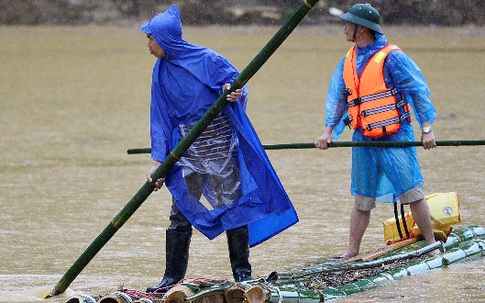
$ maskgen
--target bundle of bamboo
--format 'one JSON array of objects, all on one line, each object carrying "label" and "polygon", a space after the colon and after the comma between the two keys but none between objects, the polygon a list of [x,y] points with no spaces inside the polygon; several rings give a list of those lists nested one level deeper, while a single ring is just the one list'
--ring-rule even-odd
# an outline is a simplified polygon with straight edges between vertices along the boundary
[{"label": "bundle of bamboo", "polygon": [[[472,226],[455,229],[449,236],[446,243],[438,242],[426,246],[424,240],[410,242],[394,251],[389,251],[384,255],[372,260],[360,260],[353,262],[315,264],[307,268],[279,274],[273,273],[267,277],[241,283],[236,283],[231,280],[201,279],[188,279],[183,281],[163,295],[149,294],[125,289],[121,289],[111,295],[105,296],[98,301],[104,303],[146,302],[181,303],[185,302],[194,303],[240,303],[244,302],[255,303],[274,303],[278,302],[301,303],[317,303],[331,300],[347,296],[370,289],[378,287],[384,282],[392,281],[406,276],[415,275],[431,270],[444,267],[461,262],[474,260],[484,257],[483,252],[485,248],[485,228],[478,226]],[[428,257],[427,253],[440,247],[447,251],[435,257]],[[65,303],[91,302],[78,296],[70,299]]]}]

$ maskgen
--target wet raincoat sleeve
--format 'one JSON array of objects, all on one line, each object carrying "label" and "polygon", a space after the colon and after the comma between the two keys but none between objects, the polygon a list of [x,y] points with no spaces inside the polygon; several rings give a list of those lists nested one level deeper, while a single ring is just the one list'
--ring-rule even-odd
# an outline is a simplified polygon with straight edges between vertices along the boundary
[{"label": "wet raincoat sleeve", "polygon": [[334,140],[338,139],[345,129],[345,125],[344,120],[347,116],[346,97],[346,88],[343,77],[343,68],[345,60],[345,56],[339,63],[337,67],[332,76],[329,86],[327,94],[326,103],[326,109],[325,126],[329,126],[333,128],[332,136]]},{"label": "wet raincoat sleeve", "polygon": [[153,73],[152,85],[151,90],[152,98],[150,106],[150,133],[152,150],[151,155],[152,159],[161,162],[166,158],[170,150],[169,143],[171,139],[173,126],[167,110],[163,103],[157,101],[156,97],[161,94],[156,74],[159,68],[160,60],[158,60],[154,68]]},{"label": "wet raincoat sleeve", "polygon": [[419,124],[426,121],[433,123],[436,119],[436,111],[434,106],[430,100],[430,91],[423,75],[416,63],[408,56],[403,52],[394,51],[390,53],[387,59],[385,67],[386,71],[386,79],[387,83],[392,83],[397,90],[405,94],[406,100],[414,110],[415,116]]}]

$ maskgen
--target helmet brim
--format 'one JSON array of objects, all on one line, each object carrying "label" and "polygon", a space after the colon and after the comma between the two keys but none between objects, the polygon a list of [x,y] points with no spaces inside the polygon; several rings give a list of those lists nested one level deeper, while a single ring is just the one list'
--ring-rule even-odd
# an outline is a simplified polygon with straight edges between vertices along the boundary
[{"label": "helmet brim", "polygon": [[382,29],[380,25],[369,21],[360,17],[357,16],[349,13],[346,13],[341,16],[340,15],[340,19],[359,25],[370,29],[381,34],[384,34]]}]

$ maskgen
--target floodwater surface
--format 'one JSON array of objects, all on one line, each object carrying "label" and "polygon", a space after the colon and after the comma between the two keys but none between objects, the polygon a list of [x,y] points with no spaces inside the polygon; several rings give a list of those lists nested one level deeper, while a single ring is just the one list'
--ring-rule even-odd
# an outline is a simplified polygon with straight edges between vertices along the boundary
[{"label": "floodwater surface", "polygon": [[[149,154],[127,155],[126,149],[149,147],[148,119],[151,72],[155,59],[146,48],[147,38],[136,28],[92,27],[0,27],[0,302],[35,302],[47,294],[74,262],[145,182],[145,174],[151,163]],[[339,148],[320,151],[315,149],[268,151],[269,156],[299,215],[300,222],[286,231],[251,250],[251,261],[255,275],[267,275],[274,270],[283,271],[340,254],[346,248],[352,199],[349,193],[350,180],[350,148]],[[263,143],[313,142],[323,128],[325,95],[332,72],[350,46],[339,27],[301,27],[296,30],[249,82],[250,94],[248,113]],[[389,41],[397,44],[416,61],[426,76],[439,117],[433,127],[438,140],[467,139],[485,139],[483,97],[485,93],[485,39],[483,29],[396,28],[387,30]],[[138,210],[96,256],[72,283],[66,293],[46,302],[63,302],[71,295],[81,293],[95,295],[109,293],[121,286],[141,290],[159,281],[164,269],[164,242],[171,200],[168,191],[164,189],[151,195]],[[341,300],[347,302],[444,302],[485,302],[485,258],[475,261],[400,279],[378,288],[357,294]],[[427,193],[457,191],[460,197],[463,225],[484,225],[485,204],[483,200],[485,175],[484,146],[442,147],[430,151],[418,150]],[[185,39],[212,48],[227,57],[241,70],[247,65],[278,29],[251,27],[237,28],[185,28]],[[223,235],[210,242],[197,231],[193,238],[187,277],[231,278],[226,240]],[[379,205],[373,212],[371,222],[362,244],[362,253],[384,246],[382,221],[393,216],[392,205]],[[348,130],[341,140],[348,140],[351,134]]]}]

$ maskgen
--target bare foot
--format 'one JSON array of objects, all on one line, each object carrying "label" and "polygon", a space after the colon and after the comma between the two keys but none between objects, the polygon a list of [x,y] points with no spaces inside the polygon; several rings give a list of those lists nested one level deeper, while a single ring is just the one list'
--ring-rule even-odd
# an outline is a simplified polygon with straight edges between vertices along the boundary
[{"label": "bare foot", "polygon": [[341,254],[343,255],[333,257],[329,259],[324,262],[326,264],[337,264],[344,263],[348,260],[354,258],[350,256],[346,253]]},{"label": "bare foot", "polygon": [[359,254],[355,253],[357,254],[352,254],[348,252],[346,252],[344,253],[338,257],[342,259],[347,259],[355,257]]}]

